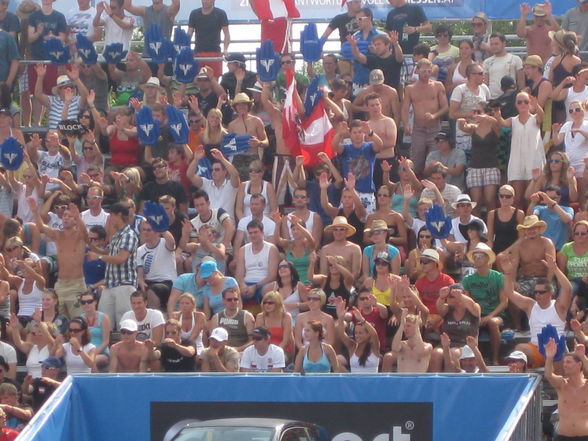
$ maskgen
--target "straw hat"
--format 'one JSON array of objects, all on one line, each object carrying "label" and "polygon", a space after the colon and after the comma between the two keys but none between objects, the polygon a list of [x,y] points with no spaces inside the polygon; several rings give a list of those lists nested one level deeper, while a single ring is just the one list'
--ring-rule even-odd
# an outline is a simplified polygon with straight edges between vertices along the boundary
[{"label": "straw hat", "polygon": [[488,257],[488,263],[490,266],[496,261],[496,256],[492,249],[486,244],[481,242],[477,244],[475,248],[466,254],[467,258],[470,262],[474,262],[474,258],[473,255],[477,253],[485,253]]},{"label": "straw hat", "polygon": [[332,224],[324,228],[324,232],[333,232],[334,229],[343,227],[347,229],[346,237],[349,237],[356,233],[356,229],[352,225],[348,224],[345,216],[336,216],[333,220]]},{"label": "straw hat", "polygon": [[546,16],[545,9],[545,4],[536,4],[533,9],[533,15],[538,17],[542,17]]},{"label": "straw hat", "polygon": [[143,91],[147,87],[155,87],[159,89],[161,91],[163,91],[163,87],[162,89],[159,78],[155,77],[150,77],[147,81],[147,82],[139,86]]},{"label": "straw hat", "polygon": [[542,228],[540,233],[542,233],[546,230],[547,226],[546,222],[540,219],[535,215],[529,215],[524,218],[523,224],[516,225],[517,231],[530,229],[531,228],[538,227]]},{"label": "straw hat", "polygon": [[57,79],[56,84],[57,85],[52,88],[52,95],[57,95],[58,93],[59,88],[66,87],[75,87],[75,85],[73,81],[66,75],[60,75]]},{"label": "straw hat", "polygon": [[460,194],[457,198],[457,200],[450,205],[455,209],[456,209],[458,204],[467,204],[471,205],[472,209],[476,207],[477,203],[476,202],[472,202],[471,197],[467,194]]},{"label": "straw hat", "polygon": [[245,92],[241,92],[237,94],[233,100],[232,103],[233,106],[237,104],[244,103],[249,104],[253,104],[253,99],[250,99],[248,95]]},{"label": "straw hat", "polygon": [[388,231],[388,227],[385,221],[380,219],[378,219],[373,221],[370,228],[368,228],[364,229],[364,232],[368,233],[372,233],[376,231]]}]

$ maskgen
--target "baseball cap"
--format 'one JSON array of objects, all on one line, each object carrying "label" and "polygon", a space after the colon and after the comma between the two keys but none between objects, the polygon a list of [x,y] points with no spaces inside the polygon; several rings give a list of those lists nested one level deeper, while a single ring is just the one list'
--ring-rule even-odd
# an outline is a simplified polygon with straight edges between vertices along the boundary
[{"label": "baseball cap", "polygon": [[218,342],[224,342],[228,340],[228,334],[227,330],[221,327],[216,327],[212,332],[209,338],[211,338],[217,341]]},{"label": "baseball cap", "polygon": [[138,331],[138,327],[137,322],[131,319],[126,319],[122,321],[121,320],[120,326],[119,326],[121,330],[125,330],[133,332],[137,332]]},{"label": "baseball cap", "polygon": [[216,262],[206,261],[207,262],[202,262],[200,266],[200,277],[203,278],[207,278],[211,276],[218,268]]},{"label": "baseball cap", "polygon": [[384,83],[384,75],[382,70],[380,69],[375,69],[370,72],[369,79],[369,85],[379,85]]},{"label": "baseball cap", "polygon": [[461,355],[460,356],[460,360],[464,359],[475,358],[475,356],[471,348],[467,345],[462,347]]},{"label": "baseball cap", "polygon": [[435,140],[444,140],[448,141],[450,138],[449,134],[446,132],[442,132],[444,131],[440,132],[435,136]]},{"label": "baseball cap", "polygon": [[500,81],[501,89],[506,89],[515,88],[516,86],[515,80],[512,77],[508,76],[503,76]]},{"label": "baseball cap", "polygon": [[229,54],[225,59],[226,62],[235,62],[246,63],[246,60],[244,55],[240,53],[231,53],[233,54]]},{"label": "baseball cap", "polygon": [[42,367],[49,368],[57,368],[57,369],[61,368],[63,364],[61,360],[59,358],[55,357],[48,357],[48,358],[42,361],[41,363]]},{"label": "baseball cap", "polygon": [[508,357],[506,357],[506,360],[521,360],[525,362],[526,363],[528,362],[527,357],[525,353],[521,351],[514,351],[510,353]]},{"label": "baseball cap", "polygon": [[251,336],[260,336],[264,338],[268,338],[271,337],[271,332],[266,328],[262,326],[253,329],[249,334]]}]

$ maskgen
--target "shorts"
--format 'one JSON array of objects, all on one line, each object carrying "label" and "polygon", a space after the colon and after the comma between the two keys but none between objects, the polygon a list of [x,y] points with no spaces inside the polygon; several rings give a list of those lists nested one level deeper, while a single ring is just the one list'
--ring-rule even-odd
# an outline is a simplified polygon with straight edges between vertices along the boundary
[{"label": "shorts", "polygon": [[[215,61],[209,60],[207,61],[199,61],[199,69],[202,69],[202,67],[207,66],[213,69],[216,79],[222,75],[222,61]],[[222,57],[222,54],[219,52],[196,52],[194,57]]]},{"label": "shorts", "polygon": [[292,197],[296,187],[296,183],[292,172],[295,161],[291,155],[275,154],[272,170],[272,182],[274,186],[279,206],[285,203],[286,194],[289,189]]},{"label": "shorts", "polygon": [[79,279],[58,279],[55,285],[55,290],[57,294],[60,301],[65,300],[73,300],[77,301],[79,296],[83,293],[86,292],[87,288],[84,277]]},{"label": "shorts", "polygon": [[289,31],[289,20],[283,16],[272,20],[262,20],[261,25],[261,41],[270,40],[274,41],[274,50],[279,53],[285,53],[289,52],[289,41],[288,37]]},{"label": "shorts", "polygon": [[[43,93],[47,95],[53,95],[52,88],[56,85],[57,79],[58,74],[57,65],[52,65],[48,64],[46,67],[46,73],[43,79]],[[37,74],[35,69],[35,65],[29,65],[27,73],[28,73],[28,88],[29,92],[34,92],[37,78]]]},{"label": "shorts", "polygon": [[495,168],[468,168],[467,171],[466,182],[467,188],[490,186],[491,185],[499,185],[501,180],[501,176],[499,168],[493,167]]},{"label": "shorts", "polygon": [[528,367],[531,368],[539,368],[544,366],[545,364],[545,356],[540,353],[539,348],[538,346],[532,343],[528,343],[529,348],[532,350],[532,355],[530,360],[528,360]]},{"label": "shorts", "polygon": [[53,274],[57,272],[58,268],[58,263],[57,256],[45,256],[41,258],[41,261],[46,263],[47,265],[48,270],[49,274]]}]

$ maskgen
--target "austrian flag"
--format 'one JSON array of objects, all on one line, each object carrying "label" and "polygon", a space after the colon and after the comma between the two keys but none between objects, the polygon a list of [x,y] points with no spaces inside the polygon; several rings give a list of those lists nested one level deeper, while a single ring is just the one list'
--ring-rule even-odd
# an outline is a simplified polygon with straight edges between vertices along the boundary
[{"label": "austrian flag", "polygon": [[300,14],[295,4],[295,0],[255,0],[255,7],[257,16],[261,20],[271,20],[282,17],[289,18],[299,18]]}]

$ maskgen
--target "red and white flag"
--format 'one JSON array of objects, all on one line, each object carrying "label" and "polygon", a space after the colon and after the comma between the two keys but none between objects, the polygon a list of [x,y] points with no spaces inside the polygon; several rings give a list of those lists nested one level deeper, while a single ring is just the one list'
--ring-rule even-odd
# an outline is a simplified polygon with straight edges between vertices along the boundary
[{"label": "red and white flag", "polygon": [[295,4],[295,0],[251,0],[255,2],[255,10],[256,14],[260,20],[270,20],[282,17],[291,18],[297,18],[301,16]]},{"label": "red and white flag", "polygon": [[303,122],[299,133],[301,154],[305,157],[304,165],[309,166],[313,166],[320,161],[317,156],[319,152],[325,152],[329,158],[333,158],[335,154],[332,144],[333,137],[335,132],[326,112],[323,100],[318,99],[311,113]]},{"label": "red and white flag", "polygon": [[294,73],[292,69],[286,68],[284,70],[286,86],[286,95],[283,108],[282,119],[282,133],[286,147],[289,149],[292,156],[300,155],[300,148],[298,134],[300,122],[299,112],[297,102],[295,98],[296,82]]}]

